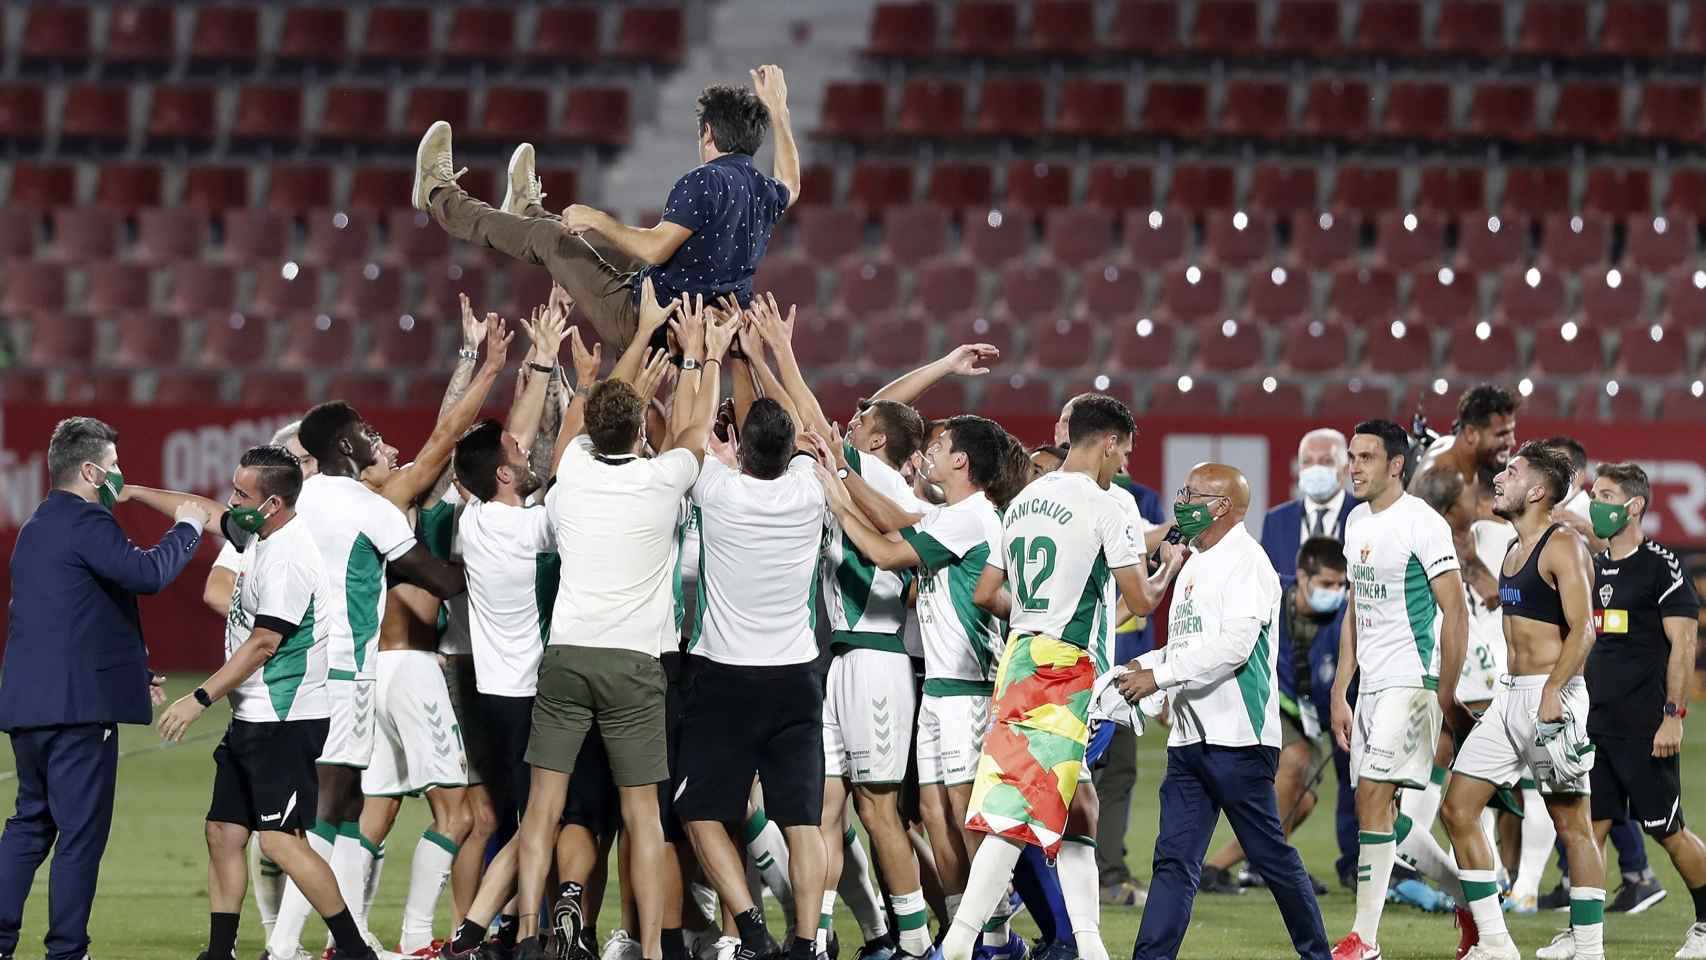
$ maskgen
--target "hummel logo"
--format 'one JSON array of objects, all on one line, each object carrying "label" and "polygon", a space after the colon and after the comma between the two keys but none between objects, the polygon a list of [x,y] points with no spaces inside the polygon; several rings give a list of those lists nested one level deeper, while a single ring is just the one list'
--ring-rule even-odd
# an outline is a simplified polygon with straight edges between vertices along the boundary
[{"label": "hummel logo", "polygon": [[277,822],[283,820],[283,816],[282,812],[277,814],[267,815],[260,817],[260,822],[264,823]]}]

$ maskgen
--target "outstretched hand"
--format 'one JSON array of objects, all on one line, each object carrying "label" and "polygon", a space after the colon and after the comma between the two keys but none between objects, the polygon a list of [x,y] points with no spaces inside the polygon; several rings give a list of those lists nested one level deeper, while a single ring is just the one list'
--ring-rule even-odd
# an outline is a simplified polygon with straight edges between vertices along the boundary
[{"label": "outstretched hand", "polygon": [[509,346],[514,338],[514,331],[508,329],[506,322],[495,313],[488,313],[485,323],[486,327],[486,364],[499,369],[506,363]]},{"label": "outstretched hand", "polygon": [[487,333],[487,322],[477,318],[466,293],[459,293],[459,299],[461,314],[462,344],[465,350],[477,350]]},{"label": "outstretched hand", "polygon": [[642,282],[638,313],[636,340],[649,343],[653,334],[676,314],[681,305],[681,300],[673,299],[666,305],[658,302],[653,281],[648,275]]},{"label": "outstretched hand", "polygon": [[676,368],[670,363],[667,351],[657,350],[651,352],[634,385],[636,392],[642,400],[649,402],[669,375]]},{"label": "outstretched hand", "polygon": [[773,294],[768,292],[760,295],[755,295],[752,301],[752,313],[765,343],[780,354],[781,349],[790,344],[794,332],[797,306],[790,306],[785,319],[781,313]]},{"label": "outstretched hand", "polygon": [[756,94],[765,107],[773,113],[778,109],[786,106],[787,98],[787,88],[782,68],[773,64],[767,64],[749,71]]},{"label": "outstretched hand", "polygon": [[943,358],[948,367],[949,372],[956,375],[973,377],[985,375],[991,371],[979,365],[996,362],[1000,356],[999,349],[988,343],[973,343],[958,346]]},{"label": "outstretched hand", "polygon": [[571,358],[575,371],[577,388],[590,387],[597,379],[602,361],[602,343],[596,343],[588,350],[576,326],[571,326],[568,331],[570,343]]}]

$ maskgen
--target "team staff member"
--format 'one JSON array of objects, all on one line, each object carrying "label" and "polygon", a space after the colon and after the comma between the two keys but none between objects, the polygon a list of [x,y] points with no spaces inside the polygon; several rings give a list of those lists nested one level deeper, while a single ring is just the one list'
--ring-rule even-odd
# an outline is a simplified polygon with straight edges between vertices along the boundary
[{"label": "team staff member", "polygon": [[9,732],[17,767],[18,787],[15,809],[0,839],[0,957],[10,958],[18,946],[25,902],[38,867],[53,847],[49,926],[44,942],[49,960],[84,958],[99,866],[111,825],[118,756],[115,723],[150,723],[150,698],[161,699],[148,670],[135,595],[157,593],[183,572],[213,514],[202,500],[183,501],[172,509],[176,522],[156,546],[144,551],[130,542],[110,512],[125,484],[118,466],[117,431],[95,418],[73,417],[56,424],[46,456],[53,489],[20,530],[13,555],[8,637],[0,680],[0,728]]},{"label": "team staff member", "polygon": [[1701,604],[1676,555],[1645,537],[1641,524],[1652,494],[1647,473],[1635,463],[1601,464],[1588,508],[1595,536],[1610,543],[1595,559],[1594,623],[1598,637],[1586,667],[1589,702],[1587,732],[1597,749],[1590,780],[1596,844],[1603,845],[1614,820],[1629,816],[1665,848],[1694,898],[1695,919],[1676,958],[1706,958],[1706,844],[1684,824],[1681,800],[1680,756],[1688,689],[1696,647],[1696,620]]}]

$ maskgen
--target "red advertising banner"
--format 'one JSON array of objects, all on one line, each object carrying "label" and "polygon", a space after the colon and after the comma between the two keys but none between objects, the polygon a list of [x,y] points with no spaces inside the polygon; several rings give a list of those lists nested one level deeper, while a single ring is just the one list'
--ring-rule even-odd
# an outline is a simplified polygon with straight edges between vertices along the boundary
[{"label": "red advertising banner", "polygon": [[[120,465],[128,481],[225,498],[236,459],[251,445],[266,441],[293,412],[191,407],[74,409],[8,403],[0,406],[0,554],[26,564],[29,558],[11,556],[16,532],[47,492],[46,451],[53,427],[61,418],[85,413],[100,416],[120,431]],[[1352,424],[1294,418],[1144,417],[1129,468],[1134,478],[1163,492],[1166,503],[1194,464],[1210,459],[1238,466],[1249,477],[1254,492],[1249,524],[1258,532],[1265,509],[1295,496],[1295,456],[1299,438],[1310,429],[1327,425],[1349,432]],[[1648,533],[1670,546],[1688,550],[1706,549],[1706,426],[1529,421],[1518,418],[1520,439],[1569,434],[1581,441],[1594,461],[1634,460],[1645,466],[1654,484],[1654,504],[1647,514]],[[218,544],[210,540],[179,580],[157,597],[141,602],[146,634],[157,668],[171,669],[215,666],[222,650],[221,624],[201,603],[202,588]],[[431,411],[373,411],[373,422],[407,459],[431,431]],[[138,505],[124,505],[117,510],[121,523],[136,543],[149,545],[167,529],[168,520]],[[1002,419],[1027,444],[1051,439],[1054,414]],[[0,583],[0,602],[9,600],[9,576]]]}]

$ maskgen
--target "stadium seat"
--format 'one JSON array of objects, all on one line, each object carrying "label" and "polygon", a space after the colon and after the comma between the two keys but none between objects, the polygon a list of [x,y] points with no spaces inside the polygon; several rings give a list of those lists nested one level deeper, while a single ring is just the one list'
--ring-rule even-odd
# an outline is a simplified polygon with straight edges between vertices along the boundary
[{"label": "stadium seat", "polygon": [[1649,273],[1665,273],[1689,260],[1694,254],[1697,227],[1693,219],[1685,216],[1671,217],[1661,215],[1652,217],[1640,216],[1627,219],[1624,246],[1624,261]]},{"label": "stadium seat", "polygon": [[1445,0],[1440,7],[1434,31],[1432,48],[1442,53],[1483,58],[1503,53],[1505,48],[1504,5],[1496,0]]},{"label": "stadium seat", "polygon": [[1601,333],[1598,329],[1575,318],[1560,322],[1555,318],[1547,322],[1535,323],[1530,367],[1547,376],[1582,376],[1600,371],[1604,361]]},{"label": "stadium seat", "polygon": [[204,407],[209,404],[221,402],[223,390],[223,378],[219,373],[208,371],[165,371],[158,374],[155,381],[151,404],[158,406],[191,406]]},{"label": "stadium seat", "polygon": [[935,322],[981,308],[982,303],[976,268],[966,262],[953,259],[946,259],[929,262],[919,269],[915,296],[927,315]]},{"label": "stadium seat", "polygon": [[1122,266],[1116,262],[1106,262],[1086,267],[1080,272],[1076,310],[1078,315],[1095,323],[1108,324],[1133,320],[1140,316],[1147,302],[1145,274],[1143,270]]},{"label": "stadium seat", "polygon": [[247,86],[239,91],[230,129],[230,137],[233,144],[244,143],[279,145],[295,144],[302,138],[302,92],[299,86]]},{"label": "stadium seat", "polygon": [[1156,307],[1159,317],[1180,323],[1191,323],[1201,320],[1220,319],[1225,300],[1224,279],[1219,270],[1212,267],[1204,268],[1194,265],[1184,268],[1174,268],[1162,274]]},{"label": "stadium seat", "polygon": [[206,241],[207,223],[205,217],[192,210],[181,208],[148,208],[137,212],[137,239],[130,251],[131,256],[140,262],[151,264],[164,264],[198,257]]},{"label": "stadium seat", "polygon": [[1357,22],[1352,32],[1350,47],[1355,53],[1371,55],[1412,56],[1422,53],[1424,36],[1422,4],[1417,0],[1367,0],[1359,5]]},{"label": "stadium seat", "polygon": [[561,64],[583,65],[597,63],[601,55],[601,31],[598,7],[590,4],[545,7],[536,10],[532,35],[523,56],[524,60],[534,65],[552,67]]},{"label": "stadium seat", "polygon": [[924,59],[934,53],[937,34],[936,6],[929,2],[878,3],[873,11],[869,38],[865,53],[870,56],[894,58]]},{"label": "stadium seat", "polygon": [[88,370],[67,370],[62,381],[62,403],[84,406],[95,405],[130,405],[133,397],[133,384],[130,375],[120,372]]},{"label": "stadium seat", "polygon": [[862,259],[845,264],[839,272],[836,299],[837,303],[856,318],[866,315],[894,310],[900,305],[900,274],[893,263],[878,259]]},{"label": "stadium seat", "polygon": [[181,204],[205,214],[220,214],[228,210],[250,206],[248,168],[239,166],[193,166],[184,171]]},{"label": "stadium seat", "polygon": [[100,316],[151,307],[151,270],[143,264],[111,262],[85,262],[85,285],[80,305],[81,309]]},{"label": "stadium seat", "polygon": [[1388,415],[1392,409],[1392,394],[1386,387],[1354,379],[1345,383],[1332,383],[1324,385],[1316,399],[1315,414],[1320,419],[1328,421],[1342,419],[1348,424],[1357,420]]},{"label": "stadium seat", "polygon": [[1139,131],[1146,134],[1183,139],[1199,139],[1208,129],[1209,88],[1204,84],[1188,82],[1170,82],[1156,81],[1145,84],[1143,105],[1139,117]]},{"label": "stadium seat", "polygon": [[62,148],[68,140],[80,145],[111,147],[121,145],[129,141],[130,110],[130,88],[125,86],[109,86],[78,84],[66,89],[60,121]]},{"label": "stadium seat", "polygon": [[1118,240],[1115,216],[1110,212],[1096,207],[1074,206],[1047,211],[1044,223],[1044,247],[1054,261],[1067,267],[1077,267],[1101,258],[1117,248]]},{"label": "stadium seat", "polygon": [[1566,297],[1562,274],[1554,270],[1543,270],[1518,264],[1506,268],[1501,274],[1495,308],[1496,319],[1516,329],[1556,326],[1563,317]]},{"label": "stadium seat", "polygon": [[948,139],[960,137],[966,133],[967,97],[964,84],[958,81],[936,78],[912,78],[902,87],[901,100],[895,124],[896,132],[907,137],[923,139]]},{"label": "stadium seat", "polygon": [[[116,316],[118,330],[116,350],[106,363],[118,368],[129,369],[177,366],[184,352],[184,340],[181,320],[175,315],[151,315],[146,313],[118,312]],[[204,403],[215,397],[216,393],[203,394],[196,402]]]},{"label": "stadium seat", "polygon": [[862,245],[865,219],[858,211],[842,207],[807,207],[793,217],[806,257],[825,265],[834,263],[856,252]]},{"label": "stadium seat", "polygon": [[7,369],[5,378],[0,378],[0,400],[7,400],[17,403],[44,402],[50,396],[48,375],[46,371],[22,369],[18,367],[12,367]]},{"label": "stadium seat", "polygon": [[1698,85],[1648,84],[1642,88],[1640,103],[1636,117],[1634,131],[1638,136],[1663,140],[1697,142],[1706,137],[1706,95]]},{"label": "stadium seat", "polygon": [[320,276],[316,268],[290,262],[273,269],[263,267],[257,270],[251,302],[251,308],[260,313],[276,315],[292,312],[314,311],[320,303]]},{"label": "stadium seat", "polygon": [[1059,269],[1046,263],[1027,262],[1007,264],[1000,272],[998,291],[1001,307],[1007,316],[1025,319],[1046,315],[1051,316],[1061,313],[1065,295],[1065,276]]},{"label": "stadium seat", "polygon": [[[329,377],[322,391],[328,396],[344,400],[359,410],[375,408],[385,409],[396,405],[394,378],[387,373],[342,373]],[[489,396],[489,403],[513,395],[512,391],[504,390],[500,398],[499,390],[494,389]]]},{"label": "stadium seat", "polygon": [[162,71],[171,64],[176,55],[175,10],[170,5],[136,4],[113,7],[108,16],[106,37],[102,46],[102,57],[106,64]]},{"label": "stadium seat", "polygon": [[[25,359],[25,365],[43,367],[70,365],[86,366],[93,360],[97,337],[93,318],[86,314],[62,314],[54,310],[39,310],[32,313],[30,344]],[[13,298],[10,289],[4,298],[9,301]]]},{"label": "stadium seat", "polygon": [[1547,215],[1542,222],[1541,253],[1542,262],[1550,269],[1572,272],[1583,271],[1591,267],[1599,267],[1608,262],[1611,248],[1612,228],[1610,219],[1600,214],[1589,213],[1572,215],[1556,214]]},{"label": "stadium seat", "polygon": [[11,207],[50,208],[68,205],[75,202],[76,186],[76,173],[72,167],[64,164],[18,163],[12,165],[8,202]]},{"label": "stadium seat", "polygon": [[932,167],[926,196],[929,201],[947,207],[987,207],[993,201],[994,185],[993,171],[987,164],[960,162],[940,162]]},{"label": "stadium seat", "polygon": [[1189,211],[1225,210],[1233,208],[1237,202],[1237,190],[1236,171],[1230,166],[1181,165],[1174,166],[1173,178],[1169,192],[1171,204]]},{"label": "stadium seat", "polygon": [[1073,167],[1067,164],[1020,160],[1009,165],[1006,172],[1005,200],[1007,204],[1031,210],[1043,210],[1068,206],[1072,201],[1072,185]]},{"label": "stadium seat", "polygon": [[[348,207],[352,211],[365,211],[376,213],[408,204],[413,180],[413,169],[407,166],[358,166],[350,174]],[[491,190],[491,181],[480,178],[492,176],[487,170],[469,170],[458,183],[472,195],[497,200],[498,196]]]},{"label": "stadium seat", "polygon": [[1249,81],[1231,81],[1226,84],[1221,116],[1220,131],[1229,136],[1259,139],[1280,139],[1286,136],[1290,127],[1290,87],[1283,82]]},{"label": "stadium seat", "polygon": [[514,58],[515,12],[506,8],[459,7],[454,11],[443,52],[444,61],[451,63],[480,63],[497,64],[508,63]]},{"label": "stadium seat", "polygon": [[1565,84],[1559,91],[1550,134],[1556,140],[1607,143],[1622,139],[1624,135],[1623,87],[1618,84],[1592,83]]},{"label": "stadium seat", "polygon": [[1619,335],[1618,357],[1615,369],[1616,375],[1656,379],[1684,376],[1688,371],[1688,353],[1686,340],[1681,330],[1667,328],[1661,324],[1646,322],[1634,322],[1618,328]]},{"label": "stadium seat", "polygon": [[1253,0],[1201,0],[1195,7],[1195,16],[1188,37],[1189,46],[1201,52],[1240,55],[1261,47],[1259,5]]},{"label": "stadium seat", "polygon": [[[394,138],[389,121],[388,91],[381,87],[337,85],[327,88],[323,100],[323,107],[316,135],[319,141],[330,144],[377,144]],[[457,129],[467,126],[466,92],[454,91],[462,105],[459,111],[451,110],[448,103],[443,110],[434,110],[424,123],[417,123],[416,99],[428,95],[430,88],[417,87],[410,90],[402,131],[423,131],[433,120],[444,119]]]},{"label": "stadium seat", "polygon": [[1521,262],[1526,263],[1529,258],[1529,238],[1525,223],[1514,215],[1470,215],[1460,220],[1457,244],[1457,261],[1460,266],[1474,269],[1495,270]]},{"label": "stadium seat", "polygon": [[1241,418],[1301,414],[1305,407],[1303,390],[1299,384],[1274,382],[1272,391],[1265,389],[1268,384],[1247,379],[1236,383],[1228,412],[1230,416]]},{"label": "stadium seat", "polygon": [[192,65],[213,66],[254,64],[260,55],[260,9],[252,6],[202,7],[197,11],[189,48],[189,58]]},{"label": "stadium seat", "polygon": [[1587,51],[1589,45],[1588,4],[1577,0],[1558,0],[1558,2],[1525,4],[1516,42],[1517,52],[1544,57],[1566,57],[1579,56]]},{"label": "stadium seat", "polygon": [[289,317],[285,343],[276,364],[283,370],[321,370],[338,369],[349,365],[355,357],[355,321],[333,317],[325,313],[305,312]]},{"label": "stadium seat", "polygon": [[1396,168],[1378,167],[1340,166],[1334,178],[1332,206],[1337,210],[1346,210],[1369,216],[1385,210],[1397,209],[1399,205],[1400,187],[1399,172]]},{"label": "stadium seat", "polygon": [[1166,55],[1177,51],[1180,46],[1180,5],[1172,0],[1116,0],[1106,32],[1099,39],[1104,52],[1122,55]]},{"label": "stadium seat", "polygon": [[252,261],[276,261],[282,258],[294,240],[294,228],[288,219],[278,213],[257,209],[235,208],[226,211],[221,218],[223,243],[218,251],[224,260],[240,263]]},{"label": "stadium seat", "polygon": [[[548,272],[530,264],[512,263],[504,270],[504,295],[498,312],[505,317],[526,317],[534,307],[547,303],[553,286],[553,280]],[[521,352],[514,352],[509,358],[508,367],[519,366]],[[808,307],[812,305],[809,300],[799,304]]]},{"label": "stadium seat", "polygon": [[414,374],[408,377],[403,388],[403,402],[406,407],[418,409],[424,408],[435,409],[440,405],[450,383],[451,374],[442,372],[426,372]]},{"label": "stadium seat", "polygon": [[0,138],[20,143],[36,144],[46,136],[44,101],[44,92],[41,87],[24,84],[0,84]]},{"label": "stadium seat", "polygon": [[1138,207],[1149,207],[1154,201],[1153,170],[1148,166],[1136,164],[1102,162],[1090,166],[1084,200],[1086,204],[1113,210],[1122,210]]},{"label": "stadium seat", "polygon": [[1059,405],[1056,401],[1056,379],[1049,376],[1028,376],[1019,372],[1005,376],[997,375],[980,379],[981,392],[979,400],[974,410],[981,415],[993,418],[1031,414],[1041,410],[1050,411],[1058,409]]},{"label": "stadium seat", "polygon": [[809,261],[769,257],[762,262],[754,279],[754,290],[772,293],[780,304],[797,304],[803,307],[815,307],[819,302],[820,287],[816,265]]},{"label": "stadium seat", "polygon": [[1483,168],[1468,166],[1427,166],[1420,171],[1416,202],[1419,210],[1455,215],[1483,211],[1486,207],[1485,172]]},{"label": "stadium seat", "polygon": [[0,262],[32,259],[41,243],[42,221],[39,210],[0,206]]},{"label": "stadium seat", "polygon": [[1089,138],[1120,138],[1128,132],[1127,89],[1125,82],[1069,77],[1062,82],[1059,110],[1049,129],[1057,136]]},{"label": "stadium seat", "polygon": [[86,7],[67,4],[37,4],[28,7],[19,49],[20,59],[26,63],[84,63],[90,58],[90,10]]},{"label": "stadium seat", "polygon": [[1663,390],[1659,397],[1655,411],[1655,419],[1666,422],[1684,422],[1695,423],[1706,422],[1706,400],[1694,394],[1690,387],[1671,387]]},{"label": "stadium seat", "polygon": [[46,252],[52,259],[69,264],[77,265],[87,261],[107,259],[115,255],[123,235],[123,221],[117,213],[98,207],[56,209],[52,215],[53,239]]},{"label": "stadium seat", "polygon": [[1268,259],[1273,245],[1274,225],[1272,217],[1263,211],[1212,211],[1204,214],[1206,259],[1221,266],[1236,270]]},{"label": "stadium seat", "polygon": [[984,58],[1003,58],[1012,56],[1017,47],[1018,17],[1017,5],[1007,0],[965,0],[952,6],[945,51],[962,56]]},{"label": "stadium seat", "polygon": [[[1034,77],[992,77],[984,82],[979,92],[979,106],[973,124],[973,133],[983,137],[1033,138],[1041,135],[1044,128],[1044,108],[1046,93],[1042,80]],[[1008,4],[1000,5],[1012,9]]]},{"label": "stadium seat", "polygon": [[853,355],[851,349],[851,332],[861,326],[865,315],[850,314],[839,308],[834,308],[828,317],[814,323],[811,318],[815,313],[801,319],[794,335],[794,348],[798,362],[808,368],[818,369],[845,363]]},{"label": "stadium seat", "polygon": [[204,145],[213,143],[217,135],[215,89],[210,86],[172,86],[162,85],[154,88],[150,104],[146,130],[148,140],[155,144],[189,144]]},{"label": "stadium seat", "polygon": [[1451,324],[1446,346],[1445,365],[1456,374],[1480,377],[1503,375],[1516,366],[1518,357],[1516,336],[1511,328],[1502,324],[1478,320],[1471,317]]},{"label": "stadium seat", "polygon": [[1147,317],[1127,317],[1113,326],[1112,355],[1119,369],[1139,371],[1158,371],[1173,366],[1178,349],[1176,327],[1170,324],[1154,322]]},{"label": "stadium seat", "polygon": [[1319,374],[1332,372],[1349,366],[1350,329],[1341,322],[1299,319],[1284,327],[1278,362],[1283,369],[1298,374]]},{"label": "stadium seat", "polygon": [[1567,211],[1570,207],[1570,172],[1562,167],[1539,167],[1513,166],[1506,168],[1503,201],[1504,209],[1531,215]]},{"label": "stadium seat", "polygon": [[316,164],[277,164],[270,167],[265,204],[267,209],[282,213],[294,213],[310,209],[331,207],[333,203],[332,192],[332,172],[330,167]]},{"label": "stadium seat", "polygon": [[1246,278],[1244,293],[1245,312],[1249,318],[1266,327],[1278,327],[1303,317],[1311,312],[1312,302],[1311,280],[1307,273],[1289,271],[1280,266],[1263,272],[1254,272]]},{"label": "stadium seat", "polygon": [[1032,218],[1016,210],[986,209],[982,207],[968,207],[961,211],[961,230],[964,247],[973,260],[986,267],[998,267],[1027,253],[1032,245]]},{"label": "stadium seat", "polygon": [[1346,215],[1335,215],[1329,212],[1299,211],[1291,217],[1290,246],[1293,260],[1299,265],[1309,269],[1325,271],[1331,270],[1357,256],[1360,243],[1360,226],[1357,218]]},{"label": "stadium seat", "polygon": [[1587,171],[1587,183],[1583,201],[1584,210],[1601,212],[1617,217],[1626,217],[1650,214],[1654,210],[1651,183],[1651,172],[1645,169],[1622,167],[1593,167]]},{"label": "stadium seat", "polygon": [[1371,130],[1372,98],[1367,82],[1336,76],[1330,78],[1316,79],[1309,84],[1299,125],[1301,132],[1312,138],[1325,139],[1362,140]]},{"label": "stadium seat", "polygon": [[1337,53],[1341,34],[1340,5],[1336,0],[1282,0],[1274,15],[1268,48],[1284,54],[1307,56],[1325,56]]},{"label": "stadium seat", "polygon": [[1094,53],[1096,36],[1095,7],[1091,0],[1035,0],[1031,5],[1030,28],[1024,39],[1025,48],[1028,53],[1058,57],[1088,57]]},{"label": "stadium seat", "polygon": [[950,218],[947,210],[932,203],[889,207],[882,212],[883,243],[890,256],[901,264],[919,264],[948,250],[950,243]]},{"label": "stadium seat", "polygon": [[95,205],[123,214],[129,214],[143,207],[155,207],[163,204],[163,172],[159,166],[144,164],[103,164],[99,169],[94,198]]},{"label": "stadium seat", "polygon": [[1425,271],[1412,277],[1410,296],[1411,316],[1427,329],[1447,327],[1466,318],[1473,319],[1480,316],[1478,280],[1474,273],[1452,271],[1446,267],[1436,271]]},{"label": "stadium seat", "polygon": [[1390,137],[1405,139],[1437,141],[1452,137],[1453,120],[1450,88],[1446,84],[1427,82],[1394,82],[1389,86],[1380,128],[1381,132]]},{"label": "stadium seat", "polygon": [[1254,168],[1249,203],[1253,207],[1272,214],[1285,214],[1320,211],[1318,173],[1313,166],[1283,166],[1261,163]]},{"label": "stadium seat", "polygon": [[1626,276],[1614,268],[1598,274],[1583,276],[1580,281],[1576,314],[1585,325],[1603,331],[1614,331],[1630,325],[1647,323],[1646,292],[1640,278],[1633,275]]},{"label": "stadium seat", "polygon": [[299,372],[251,371],[244,375],[238,391],[238,406],[279,409],[301,409],[308,404],[308,389],[305,375]]},{"label": "stadium seat", "polygon": [[570,142],[594,144],[598,146],[615,148],[627,146],[631,140],[633,123],[630,90],[624,86],[583,86],[570,89],[565,100],[565,116],[561,128],[564,138]]},{"label": "stadium seat", "polygon": [[1669,6],[1665,3],[1648,0],[1609,0],[1605,7],[1604,19],[1598,40],[1598,48],[1602,53],[1632,57],[1647,57],[1663,55],[1669,51],[1671,32]]},{"label": "stadium seat", "polygon": [[1698,323],[1701,316],[1706,314],[1706,272],[1686,266],[1667,277],[1662,313],[1659,319],[1669,327],[1685,330]]},{"label": "stadium seat", "polygon": [[886,86],[879,82],[830,82],[825,88],[818,135],[827,138],[857,141],[877,140],[887,134]]},{"label": "stadium seat", "polygon": [[403,311],[403,287],[404,273],[401,269],[383,267],[374,263],[360,264],[347,264],[339,270],[338,293],[332,311],[337,315],[361,322],[369,320],[377,321],[398,315]]},{"label": "stadium seat", "polygon": [[[841,422],[849,421],[860,400],[873,396],[886,384],[886,380],[867,374],[846,371],[818,376],[811,385],[813,393],[828,416]],[[933,399],[930,393],[924,399],[927,407]],[[962,407],[953,412],[963,412]]]},{"label": "stadium seat", "polygon": [[407,208],[393,208],[384,212],[384,240],[379,249],[379,255],[393,264],[405,266],[443,259],[451,253],[450,238],[426,213]]},{"label": "stadium seat", "polygon": [[549,117],[549,92],[543,88],[493,85],[487,88],[483,108],[478,122],[471,127],[467,135],[471,139],[490,143],[507,145],[519,141],[541,139],[545,120]]},{"label": "stadium seat", "polygon": [[346,11],[339,7],[293,7],[285,9],[274,55],[277,61],[290,64],[329,66],[343,63],[348,54],[348,32]]},{"label": "stadium seat", "polygon": [[672,66],[679,65],[685,56],[686,29],[684,12],[680,6],[636,7],[622,9],[610,56],[618,59]]},{"label": "stadium seat", "polygon": [[1162,377],[1151,384],[1144,405],[1144,412],[1151,415],[1168,416],[1192,416],[1217,415],[1222,412],[1222,407],[1219,386],[1211,380],[1196,382],[1184,377],[1174,379]]},{"label": "stadium seat", "polygon": [[1127,212],[1124,219],[1123,248],[1128,258],[1145,269],[1156,270],[1182,262],[1191,252],[1192,228],[1186,216],[1179,211],[1145,210],[1135,209]]},{"label": "stadium seat", "polygon": [[1101,328],[1086,321],[1076,321],[1063,311],[1050,314],[1033,316],[1026,325],[1028,329],[1024,358],[1026,365],[1040,371],[1065,371],[1104,365],[1103,355],[1096,349],[1096,335]]},{"label": "stadium seat", "polygon": [[1696,219],[1706,219],[1706,170],[1681,167],[1671,172],[1666,208],[1674,214],[1683,214]]},{"label": "stadium seat", "polygon": [[1477,84],[1472,90],[1465,132],[1472,137],[1508,141],[1524,141],[1532,139],[1535,131],[1536,91],[1532,85],[1521,82],[1488,82]]},{"label": "stadium seat", "polygon": [[237,285],[235,271],[228,265],[191,261],[184,261],[172,265],[169,287],[163,309],[180,316],[228,313],[235,308],[237,300]]},{"label": "stadium seat", "polygon": [[1399,272],[1436,267],[1446,259],[1446,218],[1441,214],[1388,211],[1379,214],[1376,219],[1375,254],[1381,264]]},{"label": "stadium seat", "polygon": [[364,34],[358,50],[358,60],[374,66],[389,64],[416,66],[426,63],[432,57],[433,45],[431,13],[427,8],[377,6],[368,10]]},{"label": "stadium seat", "polygon": [[[1561,420],[1569,414],[1571,405],[1565,401],[1562,387],[1557,384],[1542,382],[1533,384],[1533,389],[1522,401],[1522,410],[1528,415],[1536,419]],[[1593,411],[1591,400],[1583,400],[1589,395],[1586,387],[1578,387],[1575,392],[1574,405],[1576,414],[1580,416],[1590,415]]]},{"label": "stadium seat", "polygon": [[425,291],[416,306],[417,315],[454,318],[460,316],[459,295],[466,294],[473,309],[482,313],[493,308],[489,270],[482,265],[454,263],[440,264],[425,272]]}]

